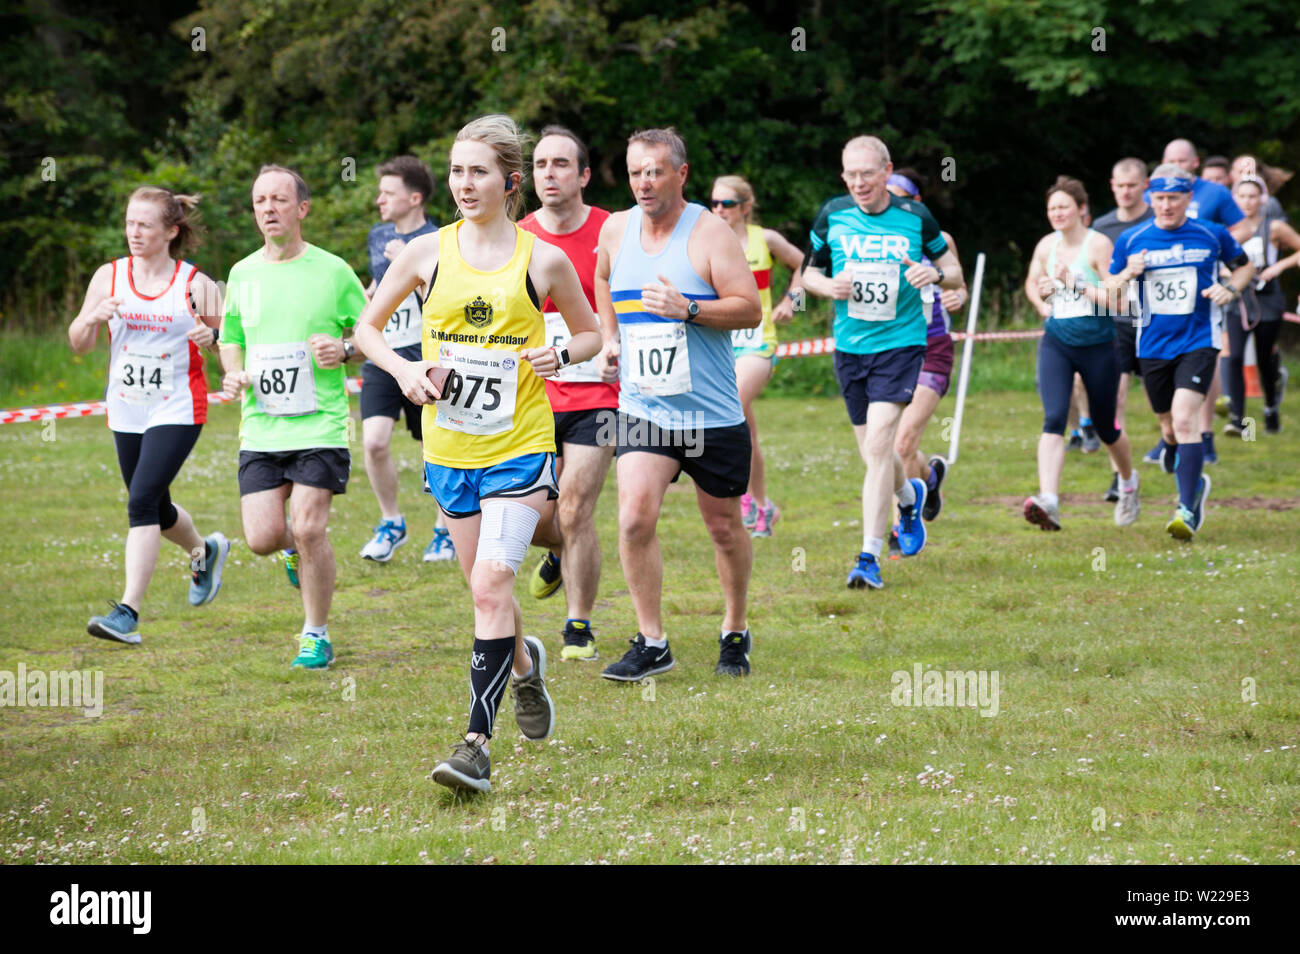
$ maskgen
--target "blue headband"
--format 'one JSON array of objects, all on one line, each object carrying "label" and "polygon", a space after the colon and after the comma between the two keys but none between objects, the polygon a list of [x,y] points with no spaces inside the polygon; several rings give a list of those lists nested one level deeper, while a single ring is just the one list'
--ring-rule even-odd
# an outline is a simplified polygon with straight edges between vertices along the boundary
[{"label": "blue headband", "polygon": [[908,178],[897,173],[892,173],[887,180],[887,186],[893,186],[901,189],[907,193],[911,198],[916,198],[919,193],[917,186]]},{"label": "blue headband", "polygon": [[1172,193],[1191,193],[1193,189],[1191,179],[1171,177],[1158,177],[1150,179],[1149,190],[1152,194],[1161,192]]}]

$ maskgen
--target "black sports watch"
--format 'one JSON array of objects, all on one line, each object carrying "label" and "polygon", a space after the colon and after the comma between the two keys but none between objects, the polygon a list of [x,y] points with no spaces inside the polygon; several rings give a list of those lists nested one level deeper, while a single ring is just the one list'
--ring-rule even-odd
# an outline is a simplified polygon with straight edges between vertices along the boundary
[{"label": "black sports watch", "polygon": [[687,309],[687,322],[693,322],[698,317],[700,309],[699,306],[698,301],[690,300]]},{"label": "black sports watch", "polygon": [[938,276],[936,280],[935,284],[941,284],[945,277],[945,274],[942,268],[937,265],[934,266]]}]

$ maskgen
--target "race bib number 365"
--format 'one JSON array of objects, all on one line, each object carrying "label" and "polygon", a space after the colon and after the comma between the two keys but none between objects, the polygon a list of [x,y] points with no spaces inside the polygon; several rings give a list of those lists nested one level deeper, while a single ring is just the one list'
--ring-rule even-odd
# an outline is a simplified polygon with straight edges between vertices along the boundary
[{"label": "race bib number 365", "polygon": [[868,321],[887,321],[896,318],[899,275],[899,267],[894,264],[866,263],[851,263],[847,267],[852,285],[847,305],[848,317]]},{"label": "race bib number 365", "polygon": [[1160,315],[1191,315],[1195,310],[1197,295],[1197,269],[1193,266],[1151,270],[1146,273],[1145,289],[1151,312]]},{"label": "race bib number 365", "polygon": [[490,435],[508,431],[514,426],[520,358],[518,352],[486,349],[444,342],[439,349],[438,364],[455,369],[459,377],[453,377],[449,393],[437,403],[437,427],[476,435]]},{"label": "race bib number 365", "polygon": [[270,416],[298,416],[316,413],[317,399],[311,352],[306,341],[281,344],[250,345],[248,369],[259,409]]},{"label": "race bib number 365", "polygon": [[629,383],[645,394],[669,396],[691,391],[690,366],[687,333],[684,323],[674,321],[625,324],[627,347],[621,360],[627,363]]}]

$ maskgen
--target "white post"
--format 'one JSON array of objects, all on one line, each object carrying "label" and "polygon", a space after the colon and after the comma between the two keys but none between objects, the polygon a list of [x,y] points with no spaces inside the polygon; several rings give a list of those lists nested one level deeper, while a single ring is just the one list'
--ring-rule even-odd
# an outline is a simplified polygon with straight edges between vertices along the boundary
[{"label": "white post", "polygon": [[985,261],[985,253],[979,253],[976,260],[976,266],[968,315],[967,336],[964,342],[952,433],[947,461],[950,466],[958,460],[958,450],[965,400],[968,387],[974,340],[978,317]]}]

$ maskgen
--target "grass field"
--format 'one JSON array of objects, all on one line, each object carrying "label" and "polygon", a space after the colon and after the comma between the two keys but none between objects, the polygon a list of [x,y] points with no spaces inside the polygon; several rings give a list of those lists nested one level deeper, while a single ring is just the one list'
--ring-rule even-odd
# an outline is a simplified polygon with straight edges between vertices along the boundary
[{"label": "grass field", "polygon": [[[142,616],[143,647],[102,643],[84,634],[86,619],[120,594],[125,499],[104,419],[0,426],[2,614],[0,670],[101,670],[104,713],[93,719],[72,708],[0,708],[0,862],[1122,862],[1292,863],[1300,843],[1300,628],[1297,624],[1300,519],[1295,484],[1300,427],[1285,407],[1283,435],[1222,445],[1206,527],[1194,545],[1177,544],[1162,531],[1173,507],[1173,481],[1143,465],[1143,517],[1120,530],[1100,497],[1110,477],[1102,456],[1069,455],[1063,482],[1064,533],[1042,534],[1019,518],[1019,502],[1035,489],[1034,449],[1042,415],[1032,391],[980,390],[969,402],[961,452],[924,554],[885,566],[882,592],[846,591],[843,579],[859,542],[861,468],[837,399],[769,397],[759,404],[772,493],[784,512],[772,539],[756,541],[750,621],[755,637],[752,678],[726,682],[713,676],[721,608],[711,551],[686,481],[671,490],[659,531],[665,556],[666,623],[679,666],[650,685],[622,686],[598,678],[636,628],[616,549],[613,478],[597,514],[606,566],[595,616],[600,662],[560,664],[561,597],[536,604],[521,585],[526,630],[546,639],[559,724],[548,743],[523,743],[505,700],[493,745],[492,794],[462,802],[426,778],[464,727],[472,609],[457,569],[418,562],[433,521],[432,503],[418,498],[415,445],[402,445],[404,504],[414,540],[387,566],[357,559],[377,513],[359,461],[330,528],[341,569],[330,629],[340,658],[329,673],[290,672],[302,607],[278,564],[241,547],[235,474],[237,410],[220,406],[172,491],[207,531],[219,528],[237,542],[219,600],[197,611],[185,604],[186,558],[166,549]],[[915,667],[997,674],[998,709],[895,705],[895,674]],[[1033,373],[1027,347],[1016,345],[976,367],[977,383]],[[1156,435],[1140,391],[1132,395],[1134,447],[1145,451]],[[941,406],[924,447],[937,453],[951,397]]]}]

